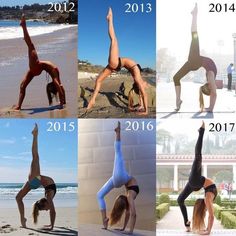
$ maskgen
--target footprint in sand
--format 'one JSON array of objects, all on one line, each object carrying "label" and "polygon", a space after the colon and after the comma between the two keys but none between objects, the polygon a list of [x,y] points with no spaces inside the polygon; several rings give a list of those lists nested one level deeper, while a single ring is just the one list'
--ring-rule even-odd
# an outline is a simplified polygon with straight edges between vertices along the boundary
[{"label": "footprint in sand", "polygon": [[16,229],[11,227],[11,225],[9,224],[7,224],[0,227],[0,233],[10,233],[14,231],[16,231]]}]

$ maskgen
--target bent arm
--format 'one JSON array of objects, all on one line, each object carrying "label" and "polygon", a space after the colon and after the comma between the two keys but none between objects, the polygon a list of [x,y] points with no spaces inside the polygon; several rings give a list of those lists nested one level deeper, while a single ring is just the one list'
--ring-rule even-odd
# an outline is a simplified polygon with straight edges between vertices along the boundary
[{"label": "bent arm", "polygon": [[209,73],[208,78],[209,87],[211,92],[210,93],[210,102],[209,111],[211,111],[212,112],[214,108],[217,96],[217,94],[216,89],[217,89],[215,81],[215,76],[213,72],[211,71],[209,72],[207,73]]}]

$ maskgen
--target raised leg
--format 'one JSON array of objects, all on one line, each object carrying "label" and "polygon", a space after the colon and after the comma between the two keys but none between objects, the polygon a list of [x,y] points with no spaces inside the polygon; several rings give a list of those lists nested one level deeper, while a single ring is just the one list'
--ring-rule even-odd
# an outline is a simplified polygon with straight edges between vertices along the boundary
[{"label": "raised leg", "polygon": [[36,123],[35,126],[32,132],[33,137],[32,148],[32,159],[31,166],[30,170],[29,179],[30,180],[34,179],[36,176],[40,176],[40,166],[39,162],[38,147],[38,127]]},{"label": "raised leg", "polygon": [[38,62],[39,61],[38,56],[33,43],[32,42],[32,41],[27,29],[25,17],[26,16],[22,15],[21,22],[20,24],[23,30],[24,38],[24,39],[28,47],[29,66],[30,68],[34,68],[34,66],[36,66]]},{"label": "raised leg", "polygon": [[119,52],[118,43],[115,32],[113,22],[113,15],[112,10],[113,9],[109,8],[108,15],[107,14],[108,27],[108,31],[110,39],[110,46],[108,62],[110,68],[114,69],[118,66],[119,60]]}]

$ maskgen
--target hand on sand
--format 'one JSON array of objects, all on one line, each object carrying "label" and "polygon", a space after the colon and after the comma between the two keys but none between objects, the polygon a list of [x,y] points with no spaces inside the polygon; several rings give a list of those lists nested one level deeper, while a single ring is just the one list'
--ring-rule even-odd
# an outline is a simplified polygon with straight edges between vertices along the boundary
[{"label": "hand on sand", "polygon": [[26,220],[26,218],[22,218],[21,221],[21,227],[26,228],[27,228],[26,225],[27,218]]},{"label": "hand on sand", "polygon": [[37,136],[38,134],[38,126],[35,122],[35,126],[33,130],[32,129],[32,134],[33,136]]},{"label": "hand on sand", "polygon": [[49,231],[53,230],[53,227],[50,225],[44,225],[43,230],[48,230]]},{"label": "hand on sand", "polygon": [[133,232],[128,232],[124,231],[123,233],[122,231],[122,234],[129,235],[133,235]]},{"label": "hand on sand", "polygon": [[140,112],[136,112],[137,115],[144,116],[148,115],[148,112],[147,111],[143,112],[144,111]]}]

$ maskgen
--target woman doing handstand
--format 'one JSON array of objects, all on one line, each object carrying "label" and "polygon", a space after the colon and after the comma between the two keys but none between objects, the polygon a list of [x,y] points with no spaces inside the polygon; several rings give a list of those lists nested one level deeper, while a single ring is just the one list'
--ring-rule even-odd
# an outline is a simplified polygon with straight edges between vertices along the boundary
[{"label": "woman doing handstand", "polygon": [[96,82],[94,92],[90,101],[87,107],[87,110],[91,109],[95,103],[95,100],[100,90],[102,82],[109,76],[114,72],[116,72],[120,71],[122,67],[126,68],[131,74],[134,80],[137,84],[140,90],[140,93],[142,97],[144,106],[138,113],[138,114],[143,115],[147,115],[148,113],[148,98],[145,90],[147,85],[147,81],[146,83],[142,78],[141,73],[141,66],[131,59],[127,58],[119,57],[119,54],[118,41],[116,37],[114,28],[113,23],[113,15],[112,10],[110,7],[109,10],[107,17],[108,25],[108,29],[110,40],[110,48],[109,53],[108,64],[104,70],[101,73],[96,80]]},{"label": "woman doing handstand", "polygon": [[23,186],[17,195],[16,198],[17,203],[20,214],[21,223],[22,227],[26,227],[26,220],[25,216],[23,198],[33,189],[37,189],[42,185],[45,190],[45,197],[39,200],[34,203],[33,210],[33,217],[34,223],[37,223],[37,219],[39,214],[39,211],[44,210],[48,211],[49,209],[50,215],[50,225],[48,225],[46,229],[53,230],[54,225],[56,216],[56,213],[53,201],[53,199],[56,193],[56,185],[51,177],[41,175],[38,151],[38,127],[36,123],[32,133],[33,137],[32,150],[32,159],[30,171],[27,182]]},{"label": "woman doing handstand", "polygon": [[[118,126],[115,130],[116,134],[116,140],[114,145],[115,149],[115,157],[112,177],[107,181],[97,194],[97,197],[102,217],[104,228],[107,229],[109,220],[111,225],[117,224],[121,218],[125,210],[125,216],[124,225],[121,231],[124,231],[130,219],[130,229],[129,234],[132,234],[135,226],[136,218],[136,212],[134,200],[135,200],[139,192],[139,188],[137,184],[137,180],[133,177],[129,176],[125,168],[122,153],[121,147],[120,126],[120,122],[118,122]],[[126,195],[119,195],[116,199],[109,219],[106,214],[106,206],[104,198],[113,188],[119,188],[123,186],[125,186],[126,190]]]}]

